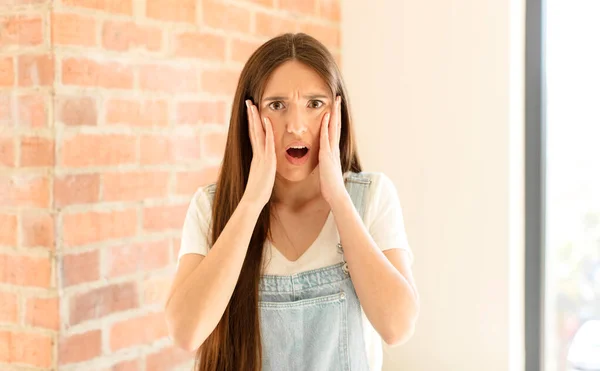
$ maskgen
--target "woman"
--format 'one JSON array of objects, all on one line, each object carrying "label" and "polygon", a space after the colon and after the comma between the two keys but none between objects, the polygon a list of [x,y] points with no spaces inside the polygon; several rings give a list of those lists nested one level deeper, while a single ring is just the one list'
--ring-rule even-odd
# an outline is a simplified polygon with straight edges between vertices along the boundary
[{"label": "woman", "polygon": [[283,35],[269,40],[250,57],[241,74],[234,100],[225,153],[217,183],[200,188],[194,195],[184,222],[177,271],[165,309],[170,334],[177,345],[189,350],[198,350],[196,370],[380,370],[382,362],[382,339],[391,345],[403,343],[411,336],[419,309],[419,298],[411,272],[412,254],[406,239],[400,206],[393,183],[382,173],[363,173],[356,153],[347,94],[338,68],[328,50],[314,38],[301,33]]}]

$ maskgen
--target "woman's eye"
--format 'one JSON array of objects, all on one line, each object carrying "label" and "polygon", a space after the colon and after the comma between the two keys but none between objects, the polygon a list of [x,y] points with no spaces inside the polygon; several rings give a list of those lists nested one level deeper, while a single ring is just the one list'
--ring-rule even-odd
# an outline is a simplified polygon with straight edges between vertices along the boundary
[{"label": "woman's eye", "polygon": [[323,102],[318,100],[314,100],[313,102],[312,100],[310,104],[312,108],[321,108],[324,104]]},{"label": "woman's eye", "polygon": [[279,110],[279,109],[283,108],[283,106],[282,102],[276,101],[274,102],[273,102],[269,105],[271,109],[275,110]]},{"label": "woman's eye", "polygon": [[[272,109],[277,111],[283,109],[284,107],[283,103],[279,101],[275,101],[271,103],[270,102],[269,107]],[[314,100],[309,103],[309,107],[312,108],[316,109],[321,108],[324,104],[325,103],[319,100]]]}]

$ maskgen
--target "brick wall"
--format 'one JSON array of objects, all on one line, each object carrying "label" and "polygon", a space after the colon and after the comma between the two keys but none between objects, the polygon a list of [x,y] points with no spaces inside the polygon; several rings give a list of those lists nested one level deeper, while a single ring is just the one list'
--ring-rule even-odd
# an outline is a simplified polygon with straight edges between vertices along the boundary
[{"label": "brick wall", "polygon": [[55,231],[56,214],[52,197],[55,145],[53,123],[51,116],[52,94],[54,75],[52,52],[49,35],[50,27],[50,6],[43,2],[29,1],[30,5],[16,6],[22,3],[3,0],[0,4],[0,364],[0,370],[12,370],[6,363],[48,369],[55,365],[56,349],[55,343],[59,328],[59,306],[57,274],[55,259],[56,250]]},{"label": "brick wall", "polygon": [[323,41],[339,59],[339,0],[0,0],[0,370],[159,370],[188,369],[194,355],[174,348],[168,338],[162,312],[164,297],[173,275],[183,217],[192,194],[199,185],[214,180],[223,150],[232,96],[242,64],[256,47],[270,37],[286,31],[306,31]]}]

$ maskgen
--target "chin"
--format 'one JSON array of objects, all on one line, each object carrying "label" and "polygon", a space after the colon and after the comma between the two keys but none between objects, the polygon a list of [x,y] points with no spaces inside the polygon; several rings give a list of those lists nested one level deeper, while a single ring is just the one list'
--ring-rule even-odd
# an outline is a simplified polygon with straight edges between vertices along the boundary
[{"label": "chin", "polygon": [[[305,164],[300,166],[294,166],[288,163],[284,163],[284,166],[278,167],[277,172],[277,176],[291,182],[299,182],[305,180],[311,176],[311,175],[316,174],[316,170],[318,163],[317,161],[310,161]],[[287,162],[284,158],[283,160]]]}]

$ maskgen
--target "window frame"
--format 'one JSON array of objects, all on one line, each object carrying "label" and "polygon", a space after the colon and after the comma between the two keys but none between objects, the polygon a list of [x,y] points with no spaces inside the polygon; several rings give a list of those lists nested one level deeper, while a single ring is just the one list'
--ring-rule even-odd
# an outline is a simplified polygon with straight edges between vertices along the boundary
[{"label": "window frame", "polygon": [[525,371],[544,371],[544,327],[545,313],[544,309],[545,295],[545,236],[546,184],[546,113],[545,36],[545,0],[526,0],[525,71],[525,273],[525,314]]}]

